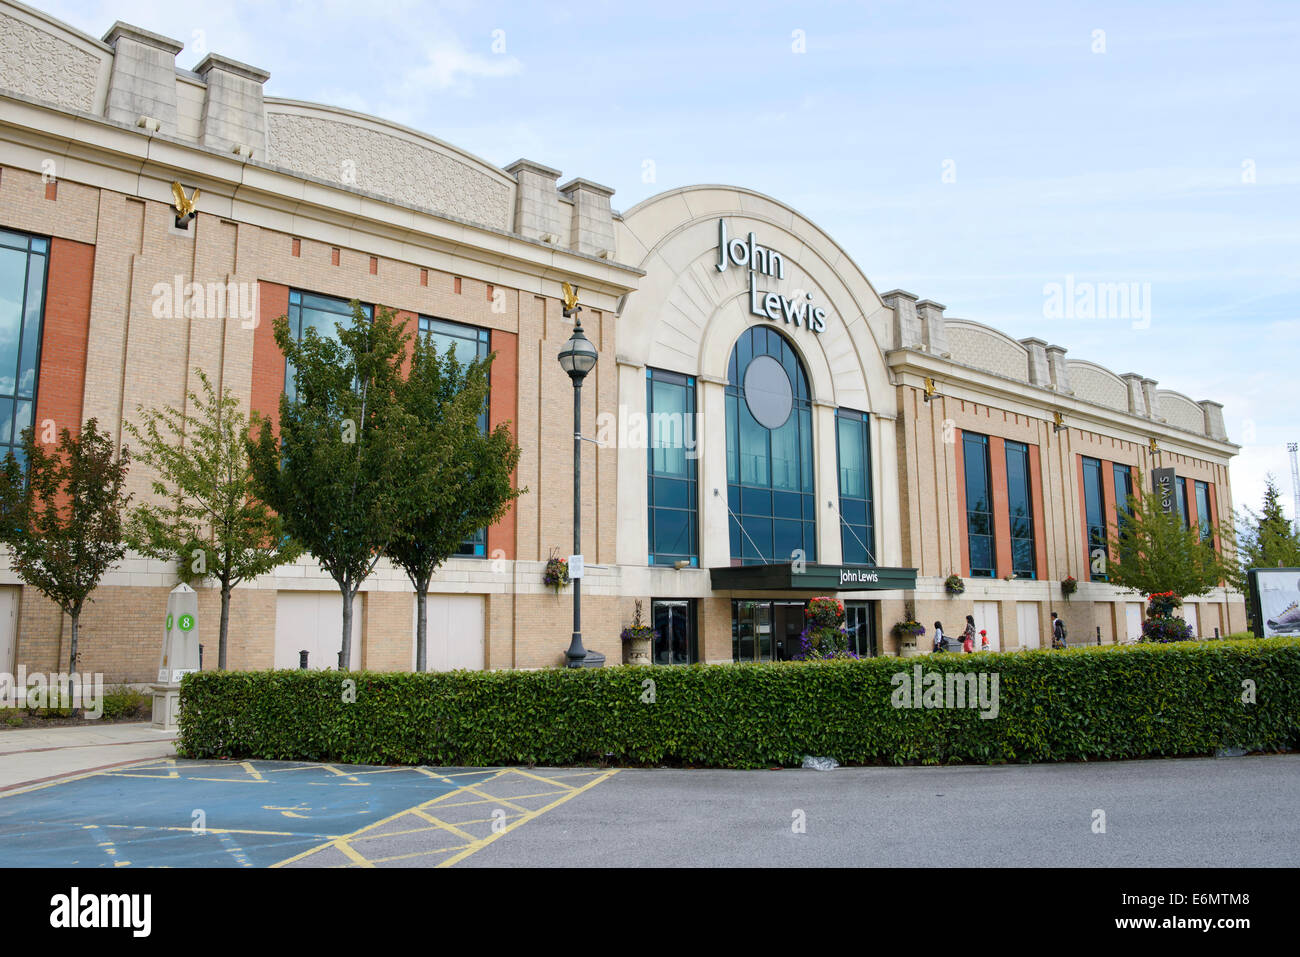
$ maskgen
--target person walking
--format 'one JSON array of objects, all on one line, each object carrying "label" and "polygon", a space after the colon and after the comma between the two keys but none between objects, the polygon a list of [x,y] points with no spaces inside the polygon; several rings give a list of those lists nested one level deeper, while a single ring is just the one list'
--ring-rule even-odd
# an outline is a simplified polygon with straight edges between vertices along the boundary
[{"label": "person walking", "polygon": [[975,623],[972,615],[966,615],[966,625],[963,633],[962,644],[963,652],[971,654],[974,650],[974,642],[976,630]]},{"label": "person walking", "polygon": [[940,653],[946,651],[946,639],[943,633],[941,622],[935,620],[934,627],[934,638],[933,653]]},{"label": "person walking", "polygon": [[1062,649],[1068,647],[1067,642],[1067,632],[1063,622],[1059,618],[1056,612],[1051,612],[1052,626],[1052,638],[1053,648]]},{"label": "person walking", "polygon": [[990,648],[986,630],[980,630],[981,642],[981,646],[980,650],[983,652],[988,652]]}]

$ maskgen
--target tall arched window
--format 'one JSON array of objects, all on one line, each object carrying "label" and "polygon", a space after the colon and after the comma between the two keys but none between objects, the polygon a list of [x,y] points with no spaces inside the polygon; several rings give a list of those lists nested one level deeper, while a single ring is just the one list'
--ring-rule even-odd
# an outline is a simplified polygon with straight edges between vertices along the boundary
[{"label": "tall arched window", "polygon": [[732,564],[755,564],[816,559],[814,483],[810,394],[806,374],[796,354],[785,338],[770,328],[755,325],[740,336],[730,356],[726,394],[726,421],[729,521]]}]

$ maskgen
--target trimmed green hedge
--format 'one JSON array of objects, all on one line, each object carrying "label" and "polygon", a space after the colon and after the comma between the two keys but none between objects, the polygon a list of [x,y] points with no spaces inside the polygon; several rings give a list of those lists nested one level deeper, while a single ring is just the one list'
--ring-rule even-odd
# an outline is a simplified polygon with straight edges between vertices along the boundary
[{"label": "trimmed green hedge", "polygon": [[[806,755],[830,756],[845,764],[1055,761],[1211,754],[1227,746],[1269,751],[1300,745],[1300,639],[1208,642],[832,662],[423,674],[315,671],[205,672],[186,675],[182,683],[178,753],[193,758],[223,757],[448,766],[615,764],[641,765],[677,764],[737,768],[795,765]],[[984,720],[976,709],[895,708],[895,675],[936,672],[988,672],[999,677],[999,714]],[[1242,703],[1244,680],[1254,681],[1256,704]],[[355,703],[344,701],[347,680],[355,681]],[[645,702],[647,678],[654,682],[654,703]]]}]

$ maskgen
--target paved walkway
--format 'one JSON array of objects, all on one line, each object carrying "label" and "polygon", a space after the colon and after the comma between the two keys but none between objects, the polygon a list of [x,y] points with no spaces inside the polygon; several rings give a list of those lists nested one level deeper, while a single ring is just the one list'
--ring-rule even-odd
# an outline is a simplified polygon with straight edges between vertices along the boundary
[{"label": "paved walkway", "polygon": [[79,774],[121,766],[135,762],[175,756],[175,732],[155,731],[147,721],[40,729],[19,729],[0,732],[0,794],[42,786]]}]

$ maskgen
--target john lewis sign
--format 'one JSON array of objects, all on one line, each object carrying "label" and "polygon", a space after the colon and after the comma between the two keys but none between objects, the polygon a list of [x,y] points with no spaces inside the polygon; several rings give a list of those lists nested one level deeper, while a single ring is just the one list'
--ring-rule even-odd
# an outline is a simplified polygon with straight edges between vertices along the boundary
[{"label": "john lewis sign", "polygon": [[749,233],[747,239],[728,238],[725,220],[720,219],[718,225],[719,234],[717,271],[724,272],[732,265],[749,270],[749,310],[751,314],[773,321],[783,320],[787,324],[809,329],[818,335],[825,330],[826,311],[812,304],[813,295],[811,291],[791,298],[776,293],[760,291],[757,286],[756,274],[784,279],[784,258],[779,252],[759,245],[753,232]]}]

